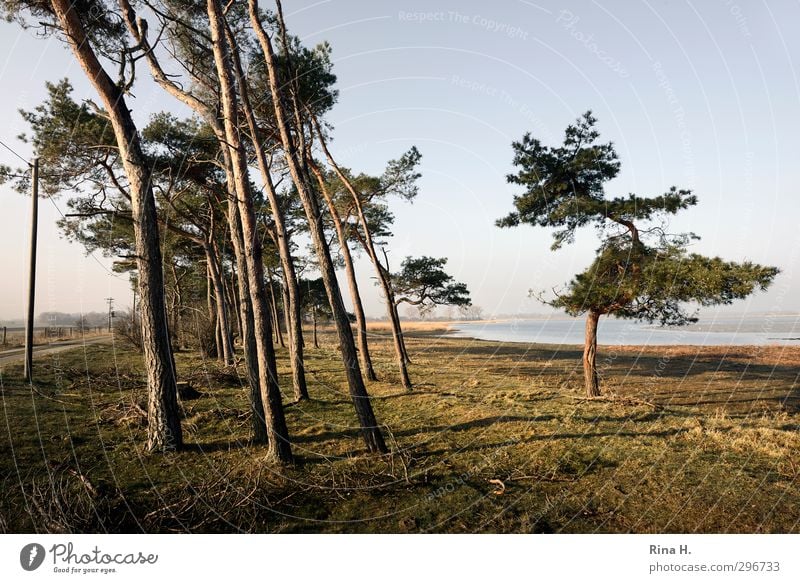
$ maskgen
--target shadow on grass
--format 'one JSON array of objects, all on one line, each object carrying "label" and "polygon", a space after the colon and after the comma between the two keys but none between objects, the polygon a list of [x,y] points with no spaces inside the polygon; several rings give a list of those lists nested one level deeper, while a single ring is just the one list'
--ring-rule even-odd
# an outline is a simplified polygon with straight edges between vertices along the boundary
[{"label": "shadow on grass", "polygon": [[204,454],[223,451],[232,451],[244,449],[253,449],[263,446],[260,444],[253,444],[247,441],[236,440],[227,442],[189,443],[184,443],[181,449],[181,452]]},{"label": "shadow on grass", "polygon": [[539,435],[518,439],[512,439],[499,442],[484,443],[457,448],[447,448],[435,450],[427,450],[415,451],[415,456],[429,457],[445,454],[452,455],[458,453],[506,447],[517,445],[547,441],[582,439],[591,440],[606,437],[644,437],[661,438],[670,437],[690,431],[686,428],[676,428],[668,430],[648,432],[625,431],[592,433],[558,433]]},{"label": "shadow on grass", "polygon": [[[774,409],[782,409],[792,413],[800,411],[799,373],[797,366],[751,362],[760,356],[741,349],[729,351],[727,347],[697,347],[694,352],[674,347],[667,347],[659,354],[659,347],[648,347],[638,351],[611,346],[601,346],[598,352],[598,367],[602,376],[623,377],[624,383],[614,387],[627,395],[637,395],[661,404],[680,406],[722,406],[742,411],[742,405],[762,402]],[[474,359],[486,358],[485,370],[494,375],[524,375],[534,377],[557,377],[563,379],[566,370],[580,371],[582,351],[576,347],[566,347],[551,345],[484,343],[478,341],[474,344],[456,347],[445,344],[430,349],[438,354],[445,353],[457,364],[459,357],[469,360],[471,369],[475,366]],[[731,383],[730,388],[707,390],[701,377],[718,374],[729,376]],[[742,384],[770,383],[772,386],[742,388]],[[492,364],[492,358],[502,358],[504,363]]]},{"label": "shadow on grass", "polygon": [[[392,432],[393,437],[409,437],[450,432],[456,433],[508,423],[540,423],[560,419],[554,415],[524,416],[509,415],[507,416],[492,416],[465,422],[448,425],[437,425],[411,429],[406,429]],[[512,440],[499,444],[493,443],[481,447],[490,447],[554,439],[565,439],[616,436],[628,437],[641,436],[651,436],[656,437],[673,435],[683,430],[660,432],[619,432],[575,434],[551,434],[531,437],[518,440]],[[347,437],[354,438],[360,436],[360,430],[356,428],[349,428],[336,431],[328,431],[311,435],[298,435],[292,437],[292,443],[312,443]],[[649,416],[639,418],[634,416],[628,417],[598,416],[582,419],[593,422],[603,421],[612,422],[628,421],[639,422],[647,422],[655,420]],[[429,438],[407,447],[415,448],[427,443],[433,438]]]}]

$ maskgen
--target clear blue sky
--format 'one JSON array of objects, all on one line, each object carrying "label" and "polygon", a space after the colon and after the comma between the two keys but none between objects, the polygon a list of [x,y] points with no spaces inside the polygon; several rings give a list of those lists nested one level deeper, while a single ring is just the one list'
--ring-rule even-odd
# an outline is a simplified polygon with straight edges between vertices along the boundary
[{"label": "clear blue sky", "polygon": [[[694,189],[701,203],[672,222],[673,231],[691,230],[703,236],[696,251],[738,260],[748,259],[779,266],[783,271],[770,291],[735,305],[734,310],[800,310],[800,205],[797,137],[800,133],[800,40],[796,33],[800,5],[796,2],[671,1],[667,2],[361,2],[357,1],[285,2],[289,29],[309,43],[331,41],[341,99],[329,118],[336,128],[332,151],[353,170],[379,173],[385,162],[415,144],[423,154],[421,189],[415,204],[393,203],[397,226],[390,256],[396,267],[405,255],[448,256],[450,271],[470,287],[474,299],[488,314],[544,311],[526,292],[560,285],[589,263],[597,243],[590,228],[574,244],[556,253],[549,252],[550,233],[529,227],[501,231],[493,222],[510,211],[514,188],[506,184],[505,175],[512,171],[510,143],[528,130],[550,145],[560,141],[564,127],[586,109],[594,110],[603,138],[616,142],[623,172],[609,187],[609,194],[658,194],[674,185]],[[13,137],[24,129],[15,109],[34,105],[42,99],[44,81],[71,77],[81,97],[93,97],[71,57],[55,40],[39,40],[7,23],[0,26],[3,59],[0,64],[2,128],[0,138],[29,154]],[[126,279],[113,277],[79,248],[59,240],[54,225],[56,211],[48,201],[42,201],[38,310],[103,310],[103,298],[113,294],[124,306],[130,296]],[[0,288],[0,319],[23,314],[29,201],[1,186],[0,240],[4,283]],[[176,109],[171,98],[142,83],[131,105],[139,120],[161,109]],[[357,266],[364,284],[368,314],[383,314],[364,259]],[[0,162],[14,163],[9,152],[0,151]]]}]

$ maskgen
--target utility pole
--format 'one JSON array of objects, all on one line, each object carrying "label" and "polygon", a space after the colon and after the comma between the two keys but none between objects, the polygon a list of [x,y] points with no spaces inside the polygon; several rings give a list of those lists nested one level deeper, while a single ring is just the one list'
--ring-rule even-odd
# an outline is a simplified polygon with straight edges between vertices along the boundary
[{"label": "utility pole", "polygon": [[38,190],[39,158],[35,157],[32,164],[32,195],[31,218],[30,258],[29,273],[28,308],[27,314],[25,340],[24,376],[26,381],[32,382],[32,369],[33,333],[35,298],[36,263],[37,247],[38,212]]},{"label": "utility pole", "polygon": [[112,329],[113,304],[114,297],[109,297],[104,299],[108,302],[108,332],[111,333]]}]

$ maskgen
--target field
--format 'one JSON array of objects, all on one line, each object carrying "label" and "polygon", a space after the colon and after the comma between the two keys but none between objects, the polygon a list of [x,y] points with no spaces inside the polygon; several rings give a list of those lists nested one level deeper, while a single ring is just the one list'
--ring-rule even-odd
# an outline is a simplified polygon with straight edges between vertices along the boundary
[{"label": "field", "polygon": [[[77,329],[73,327],[34,327],[33,344],[37,346],[60,341],[82,338],[94,338],[107,333],[105,327],[101,327],[93,326],[82,333]],[[0,340],[4,338],[5,342],[0,343],[0,350],[10,349],[24,346],[25,340],[25,329],[20,327],[6,327],[4,332],[3,327],[0,327]]]},{"label": "field", "polygon": [[[583,397],[579,347],[563,349],[544,345],[505,344],[441,337],[441,325],[428,324],[408,333],[414,392],[397,389],[389,338],[376,326],[372,339],[380,381],[368,386],[393,453],[369,457],[361,446],[332,333],[322,332],[322,349],[307,348],[310,401],[286,407],[297,465],[283,469],[264,462],[264,449],[248,445],[248,417],[241,367],[228,369],[189,352],[175,354],[180,376],[202,394],[183,403],[186,449],[166,456],[144,454],[143,379],[138,355],[125,345],[97,345],[44,357],[36,363],[34,387],[21,382],[21,365],[5,366],[0,383],[2,406],[0,532],[493,532],[800,532],[800,389],[800,348],[768,347],[601,347],[598,357],[606,396],[589,401]],[[290,375],[282,374],[285,403],[291,399]],[[287,373],[287,354],[279,352],[281,371]]]}]

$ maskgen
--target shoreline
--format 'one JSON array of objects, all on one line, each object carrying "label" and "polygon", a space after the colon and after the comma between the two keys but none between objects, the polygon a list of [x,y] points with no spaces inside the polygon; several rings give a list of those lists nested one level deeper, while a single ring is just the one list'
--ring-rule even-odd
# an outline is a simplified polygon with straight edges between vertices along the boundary
[{"label": "shoreline", "polygon": [[[767,348],[772,349],[795,348],[800,349],[800,344],[781,344],[774,342],[763,344],[646,344],[605,344],[598,341],[597,348],[627,349],[625,350],[638,349],[685,348],[717,349],[723,348],[734,349],[746,348],[751,349],[762,349]],[[543,347],[547,346],[569,348],[583,348],[583,343],[571,343],[541,342],[521,340],[501,340],[480,338],[473,336],[456,336],[452,335],[453,330],[447,330],[439,338],[458,340],[468,340],[501,344],[528,345]],[[793,338],[788,340],[796,342],[800,339]]]},{"label": "shoreline", "polygon": [[[458,326],[464,324],[492,324],[510,322],[515,319],[490,319],[463,321],[454,320],[442,321],[416,321],[402,322],[404,333],[412,335],[416,333],[431,334],[440,330],[439,338],[446,339],[488,342],[499,344],[526,345],[544,347],[583,348],[583,342],[547,342],[511,339],[506,340],[481,338],[473,335],[457,336]],[[606,349],[622,349],[629,351],[636,349],[643,350],[655,350],[669,348],[733,349],[800,349],[800,338],[794,336],[784,339],[770,338],[764,343],[730,344],[698,344],[689,342],[677,344],[647,344],[643,343],[613,344],[598,342],[598,347]],[[390,330],[389,322],[368,322],[367,327],[368,332],[381,332]]]}]

